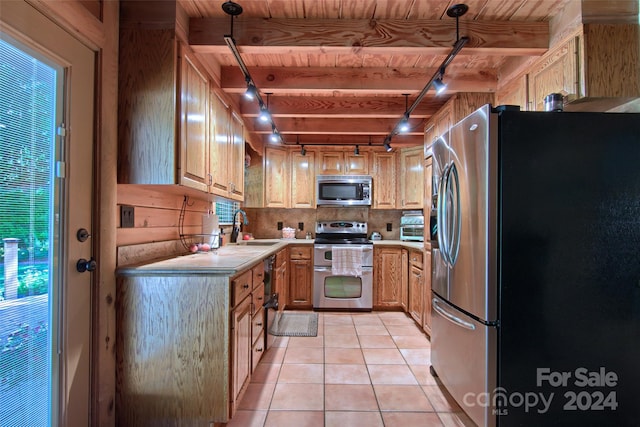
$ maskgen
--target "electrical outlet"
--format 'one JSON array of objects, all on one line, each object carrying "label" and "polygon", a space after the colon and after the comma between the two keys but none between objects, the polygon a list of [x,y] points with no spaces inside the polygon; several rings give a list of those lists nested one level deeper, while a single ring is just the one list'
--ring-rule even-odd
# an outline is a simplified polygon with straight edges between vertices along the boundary
[{"label": "electrical outlet", "polygon": [[386,223],[386,230],[388,231],[392,231],[392,223]]},{"label": "electrical outlet", "polygon": [[120,210],[120,224],[121,228],[133,228],[135,225],[134,211],[134,207],[132,206],[121,205]]},{"label": "electrical outlet", "polygon": [[279,221],[277,223],[277,230],[282,230],[283,228],[283,222]]},{"label": "electrical outlet", "polygon": [[298,224],[298,228],[300,231],[304,230],[304,224],[303,222],[299,222]]}]

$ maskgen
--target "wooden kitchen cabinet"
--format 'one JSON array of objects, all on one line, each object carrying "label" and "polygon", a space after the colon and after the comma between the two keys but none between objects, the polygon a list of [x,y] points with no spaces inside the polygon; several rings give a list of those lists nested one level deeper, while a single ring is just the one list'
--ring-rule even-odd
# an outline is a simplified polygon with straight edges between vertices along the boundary
[{"label": "wooden kitchen cabinet", "polygon": [[580,40],[576,37],[572,37],[571,39],[548,52],[529,74],[529,93],[533,111],[544,111],[544,99],[548,94],[555,93],[561,93],[569,100],[574,100],[580,97],[579,74],[579,53],[577,47]]},{"label": "wooden kitchen cabinet", "polygon": [[153,424],[153,420],[189,420],[190,425],[205,425],[229,422],[251,378],[252,370],[259,361],[264,349],[264,331],[262,327],[264,292],[264,263],[261,261],[253,267],[231,277],[221,274],[197,274],[189,272],[168,275],[164,272],[154,272],[119,274],[117,278],[116,347],[116,363],[118,380],[116,425],[147,426]]},{"label": "wooden kitchen cabinet", "polygon": [[289,251],[290,256],[289,271],[289,284],[288,301],[287,306],[296,309],[308,309],[312,308],[313,262],[312,257],[313,249],[313,245],[300,245],[298,246],[290,246]]},{"label": "wooden kitchen cabinet", "polygon": [[402,149],[400,153],[400,209],[423,209],[424,201],[423,202],[424,175],[423,171],[424,155],[423,146]]},{"label": "wooden kitchen cabinet", "polygon": [[[428,147],[435,139],[449,131],[452,126],[485,104],[495,104],[495,96],[493,93],[471,92],[461,92],[452,96],[438,112],[432,116],[425,126],[425,143]],[[424,156],[428,156],[427,151]]]},{"label": "wooden kitchen cabinet", "polygon": [[244,126],[238,115],[232,111],[226,102],[221,98],[216,90],[211,90],[210,95],[210,115],[211,119],[210,134],[211,145],[210,168],[210,192],[228,199],[242,201],[244,197]]},{"label": "wooden kitchen cabinet", "polygon": [[264,162],[265,174],[265,207],[284,208],[289,207],[290,200],[289,193],[290,184],[289,161],[288,150],[283,148],[267,147],[265,150]]},{"label": "wooden kitchen cabinet", "polygon": [[[214,96],[213,83],[193,54],[187,44],[179,42],[173,29],[160,30],[125,27],[120,30],[121,39],[128,41],[119,48],[121,57],[118,116],[119,144],[118,157],[118,184],[182,185],[207,194],[211,193],[235,200],[243,200],[244,131],[242,121],[219,97]],[[220,141],[224,141],[225,151],[221,151]]]},{"label": "wooden kitchen cabinet", "polygon": [[403,248],[401,252],[402,256],[401,262],[402,264],[402,274],[401,297],[401,307],[405,313],[409,311],[409,257],[407,249]]},{"label": "wooden kitchen cabinet", "polygon": [[424,252],[423,277],[423,304],[422,327],[425,333],[431,336],[432,295],[431,289],[432,285],[431,272],[432,274],[432,253],[431,249],[426,249]]},{"label": "wooden kitchen cabinet", "polygon": [[232,340],[231,338],[232,375],[230,407],[231,417],[234,414],[245,390],[249,382],[251,373],[251,357],[252,353],[251,330],[252,323],[251,302],[251,298],[244,298],[231,312],[231,319]]},{"label": "wooden kitchen cabinet", "polygon": [[290,152],[291,178],[291,183],[290,208],[315,208],[316,204],[315,199],[315,153],[308,150],[304,156],[297,150]]},{"label": "wooden kitchen cabinet", "polygon": [[402,275],[403,271],[402,262],[402,248],[398,247],[378,247],[374,246],[374,277],[373,308],[382,310],[397,309],[402,309]]},{"label": "wooden kitchen cabinet", "polygon": [[357,155],[350,151],[318,151],[318,162],[317,175],[368,175],[368,152],[362,152]]},{"label": "wooden kitchen cabinet", "polygon": [[521,111],[526,111],[530,109],[529,100],[527,81],[527,76],[523,75],[513,79],[507,84],[496,92],[496,106],[505,105],[515,105],[519,106]]},{"label": "wooden kitchen cabinet", "polygon": [[[207,192],[210,184],[210,147],[208,134],[209,120],[208,110],[209,106],[209,83],[208,78],[198,67],[186,48],[180,47],[180,82],[180,145],[181,149],[180,162],[181,175],[180,184],[202,191]],[[192,117],[200,117],[200,120],[193,120]]]},{"label": "wooden kitchen cabinet", "polygon": [[396,209],[396,199],[398,183],[397,182],[397,158],[395,153],[383,152],[374,152],[372,154],[372,178],[373,182],[372,199],[372,208],[377,209]]},{"label": "wooden kitchen cabinet", "polygon": [[279,311],[286,309],[289,298],[289,275],[288,271],[289,257],[289,248],[284,248],[277,253],[275,259],[275,263],[273,267],[273,292],[278,293],[279,295]]},{"label": "wooden kitchen cabinet", "polygon": [[411,249],[408,254],[409,262],[408,281],[409,287],[408,312],[417,323],[422,326],[423,318],[424,277],[423,270],[423,256],[422,251]]}]

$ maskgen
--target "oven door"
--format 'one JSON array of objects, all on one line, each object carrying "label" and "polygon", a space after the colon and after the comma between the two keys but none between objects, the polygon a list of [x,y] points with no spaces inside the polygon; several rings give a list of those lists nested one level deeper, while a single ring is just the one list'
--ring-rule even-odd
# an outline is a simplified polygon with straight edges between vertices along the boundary
[{"label": "oven door", "polygon": [[373,289],[372,291],[373,277],[373,267],[362,267],[362,277],[334,275],[330,266],[314,266],[314,275],[313,303],[314,309],[338,309],[347,310],[372,311]]},{"label": "oven door", "polygon": [[[332,247],[335,245],[329,244],[314,244],[314,265],[320,267],[331,267],[332,263]],[[373,245],[369,244],[367,245],[361,245],[363,252],[363,266],[368,267],[373,265]]]}]

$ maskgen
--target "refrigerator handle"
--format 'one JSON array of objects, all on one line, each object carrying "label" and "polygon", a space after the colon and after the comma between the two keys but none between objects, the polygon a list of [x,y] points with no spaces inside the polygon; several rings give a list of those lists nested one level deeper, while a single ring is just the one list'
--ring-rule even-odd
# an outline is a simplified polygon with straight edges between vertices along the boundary
[{"label": "refrigerator handle", "polygon": [[451,216],[452,222],[449,226],[450,238],[450,243],[448,247],[448,255],[449,261],[452,267],[456,262],[458,257],[460,244],[461,224],[460,196],[459,187],[459,177],[455,163],[452,163],[449,169],[449,175],[447,184],[450,188],[452,196],[452,209]]},{"label": "refrigerator handle", "polygon": [[476,329],[475,325],[471,323],[467,322],[463,320],[457,316],[448,312],[439,304],[439,300],[436,298],[432,298],[432,304],[433,308],[447,320],[456,325],[472,331]]},{"label": "refrigerator handle", "polygon": [[445,264],[450,265],[448,254],[448,227],[446,223],[447,212],[446,211],[446,191],[448,187],[447,183],[449,171],[449,166],[446,166],[443,171],[440,182],[440,190],[438,191],[437,210],[438,241],[441,254]]}]

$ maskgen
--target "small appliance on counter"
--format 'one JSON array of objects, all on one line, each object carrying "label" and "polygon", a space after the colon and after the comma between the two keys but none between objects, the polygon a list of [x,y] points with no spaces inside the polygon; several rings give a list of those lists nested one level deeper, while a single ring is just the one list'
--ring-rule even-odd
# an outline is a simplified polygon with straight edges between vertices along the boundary
[{"label": "small appliance on counter", "polygon": [[403,211],[400,222],[400,240],[407,241],[424,241],[424,216],[422,210],[413,210],[409,211]]},{"label": "small appliance on counter", "polygon": [[375,241],[377,241],[382,240],[382,236],[379,232],[375,231],[371,233],[370,240]]}]

